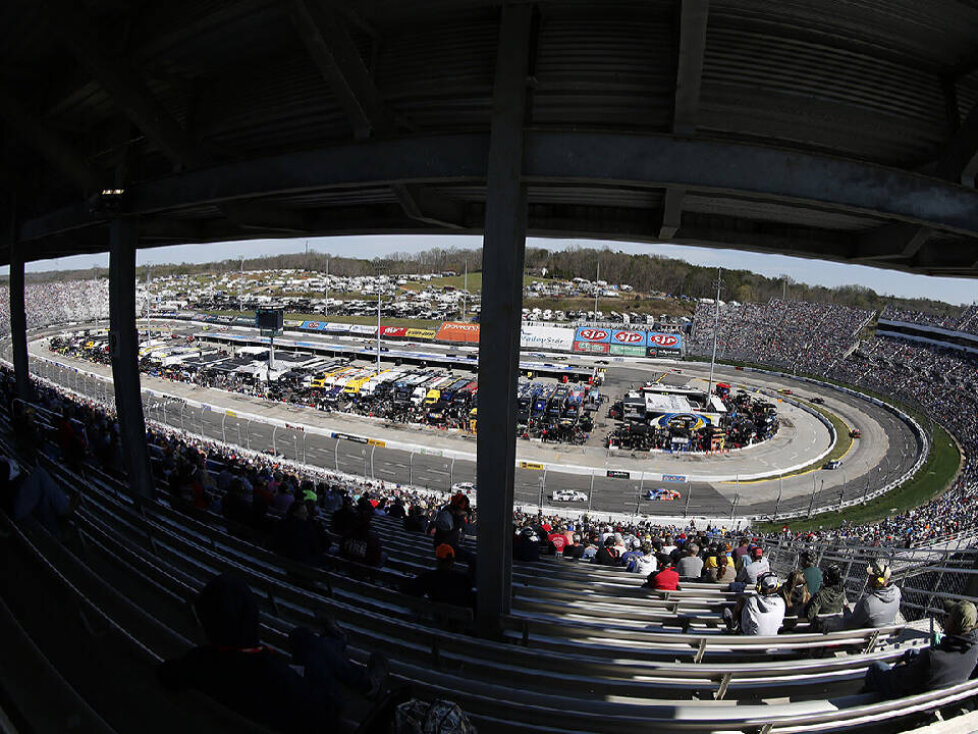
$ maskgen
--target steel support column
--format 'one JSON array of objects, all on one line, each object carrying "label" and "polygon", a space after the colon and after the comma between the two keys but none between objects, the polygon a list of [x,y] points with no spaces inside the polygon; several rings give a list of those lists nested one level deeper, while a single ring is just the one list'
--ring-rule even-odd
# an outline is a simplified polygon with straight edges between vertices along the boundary
[{"label": "steel support column", "polygon": [[110,346],[116,410],[130,491],[135,495],[152,498],[153,485],[145,433],[145,425],[141,398],[138,365],[138,334],[135,321],[136,310],[135,283],[137,229],[135,220],[120,218],[110,224]]},{"label": "steel support column", "polygon": [[501,616],[509,612],[511,603],[512,523],[516,445],[516,394],[527,212],[527,196],[522,174],[532,6],[522,5],[502,8],[495,77],[488,168],[484,245],[479,380],[481,394],[477,440],[478,562],[477,580],[479,629],[491,637],[499,633]]},{"label": "steel support column", "polygon": [[30,387],[26,329],[25,286],[23,248],[16,240],[16,219],[12,225],[12,241],[10,253],[9,282],[10,331],[16,390],[18,397],[28,401],[31,393]]}]

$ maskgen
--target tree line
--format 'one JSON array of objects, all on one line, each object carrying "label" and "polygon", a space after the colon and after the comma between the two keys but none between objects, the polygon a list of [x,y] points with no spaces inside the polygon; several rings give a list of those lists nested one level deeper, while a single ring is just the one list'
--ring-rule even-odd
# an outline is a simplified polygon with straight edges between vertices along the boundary
[{"label": "tree line", "polygon": [[[568,280],[578,277],[594,280],[600,265],[600,278],[612,284],[626,284],[649,297],[662,294],[695,298],[713,298],[716,294],[717,269],[657,255],[631,254],[609,249],[573,247],[559,251],[528,247],[525,256],[525,270],[531,274]],[[229,259],[214,263],[152,265],[153,276],[233,272],[240,270],[298,269],[323,272],[327,266],[331,275],[351,277],[379,274],[400,275],[467,271],[474,273],[481,270],[482,250],[453,247],[435,247],[418,252],[396,252],[386,257],[369,259],[338,257],[315,251],[241,259]],[[829,303],[878,311],[887,305],[945,315],[957,315],[963,309],[944,302],[930,299],[884,296],[867,287],[855,284],[831,288],[800,283],[787,276],[769,277],[746,270],[723,270],[721,296],[724,301],[766,302],[773,298]],[[101,268],[25,274],[28,282],[42,282],[58,279],[87,279],[96,274],[107,278],[107,269]],[[137,279],[145,279],[145,266],[137,269]]]}]

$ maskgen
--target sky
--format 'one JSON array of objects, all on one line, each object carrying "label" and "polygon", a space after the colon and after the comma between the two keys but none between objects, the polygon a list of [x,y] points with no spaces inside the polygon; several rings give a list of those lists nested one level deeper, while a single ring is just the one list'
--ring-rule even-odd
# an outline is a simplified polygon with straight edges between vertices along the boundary
[{"label": "sky", "polygon": [[[683,260],[693,264],[732,269],[746,269],[772,277],[787,276],[798,282],[830,287],[853,284],[869,287],[882,295],[930,298],[960,305],[978,301],[978,281],[960,278],[943,278],[905,273],[857,265],[730,250],[661,244],[627,243],[577,239],[550,239],[528,238],[528,246],[560,250],[575,246],[603,248],[637,254],[654,254]],[[137,264],[196,263],[303,251],[308,242],[309,249],[338,256],[369,258],[400,252],[418,251],[435,247],[478,248],[483,240],[478,236],[401,236],[379,235],[244,241],[202,245],[194,244],[142,250],[137,253]],[[31,262],[27,266],[28,271],[64,270],[97,267],[108,268],[108,257],[107,253]],[[5,266],[0,274],[8,273]]]}]

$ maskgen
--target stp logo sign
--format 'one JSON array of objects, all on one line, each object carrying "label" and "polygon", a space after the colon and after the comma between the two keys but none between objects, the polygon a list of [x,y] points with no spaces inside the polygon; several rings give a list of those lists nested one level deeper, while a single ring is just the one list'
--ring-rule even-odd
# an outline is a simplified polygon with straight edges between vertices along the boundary
[{"label": "stp logo sign", "polygon": [[660,347],[674,347],[679,343],[679,339],[677,336],[669,334],[649,334],[649,343],[654,344]]},{"label": "stp logo sign", "polygon": [[640,332],[630,331],[619,331],[614,333],[614,341],[625,344],[635,344],[644,341],[644,334]]},{"label": "stp logo sign", "polygon": [[580,331],[580,338],[589,341],[601,341],[607,339],[608,335],[606,331],[598,329],[584,329]]}]

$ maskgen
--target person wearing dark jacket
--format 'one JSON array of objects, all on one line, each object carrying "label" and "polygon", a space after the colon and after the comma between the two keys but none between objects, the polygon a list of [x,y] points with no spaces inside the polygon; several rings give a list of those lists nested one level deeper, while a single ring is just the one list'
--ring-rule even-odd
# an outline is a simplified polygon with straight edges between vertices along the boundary
[{"label": "person wearing dark jacket", "polygon": [[413,596],[426,597],[434,602],[451,604],[466,607],[474,607],[475,596],[472,590],[471,581],[468,575],[453,569],[455,555],[451,545],[443,544],[436,549],[437,569],[422,572],[416,577],[405,582],[402,587],[403,592]]},{"label": "person wearing dark jacket", "polygon": [[817,630],[827,626],[831,627],[834,621],[840,620],[843,613],[846,600],[846,596],[840,568],[834,564],[827,567],[823,575],[822,583],[819,589],[806,604],[802,614]]},{"label": "person wearing dark jacket", "polygon": [[158,678],[165,687],[172,690],[197,689],[238,713],[275,730],[291,734],[334,730],[338,725],[338,702],[327,695],[325,687],[301,676],[289,664],[288,659],[261,645],[259,639],[259,611],[256,599],[244,581],[229,573],[211,579],[195,601],[194,608],[208,642],[190,651],[182,657],[164,662],[157,668]]},{"label": "person wearing dark jacket", "polygon": [[540,560],[540,538],[531,527],[524,527],[516,536],[513,543],[513,556],[515,560],[526,562],[535,562]]},{"label": "person wearing dark jacket", "polygon": [[292,560],[314,565],[323,562],[324,545],[328,546],[328,538],[324,544],[323,532],[316,522],[309,519],[308,505],[304,502],[292,502],[285,517],[277,523],[273,540],[273,546],[277,552]]},{"label": "person wearing dark jacket", "polygon": [[603,545],[597,552],[594,561],[597,565],[614,566],[619,566],[621,562],[618,551],[615,547],[615,540],[613,536],[609,536],[605,541]]},{"label": "person wearing dark jacket", "polygon": [[893,667],[879,661],[873,663],[867,671],[865,679],[865,690],[876,693],[883,698],[895,698],[943,688],[967,681],[973,674],[978,664],[978,611],[973,603],[965,601],[950,605],[945,624],[944,635],[939,642],[921,651],[908,650],[900,664]]}]

